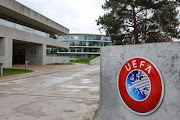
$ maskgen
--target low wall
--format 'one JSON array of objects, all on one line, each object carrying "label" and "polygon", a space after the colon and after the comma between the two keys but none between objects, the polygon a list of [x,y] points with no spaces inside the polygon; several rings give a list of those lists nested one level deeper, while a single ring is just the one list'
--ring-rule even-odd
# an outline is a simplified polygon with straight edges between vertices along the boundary
[{"label": "low wall", "polygon": [[[157,43],[137,45],[114,46],[102,47],[101,50],[101,59],[100,92],[100,98],[99,119],[102,120],[179,120],[180,116],[180,59],[180,42],[174,43],[171,42],[167,43]],[[124,64],[129,60],[135,57],[141,57],[146,58],[152,61],[157,67],[160,71],[162,75],[164,82],[165,90],[164,97],[160,106],[155,112],[149,115],[143,116],[138,115],[133,113],[125,106],[120,98],[117,83],[118,76],[121,69]]]},{"label": "low wall", "polygon": [[46,59],[46,64],[50,64],[61,63],[65,63],[63,62],[68,63],[69,61],[69,57],[55,56],[47,56]]},{"label": "low wall", "polygon": [[90,65],[100,65],[100,57],[98,57],[90,61]]}]

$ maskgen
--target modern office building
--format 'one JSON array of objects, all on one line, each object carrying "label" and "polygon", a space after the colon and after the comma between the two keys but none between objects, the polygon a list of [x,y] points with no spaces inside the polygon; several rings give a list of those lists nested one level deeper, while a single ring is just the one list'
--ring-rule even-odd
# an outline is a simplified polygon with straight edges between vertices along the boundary
[{"label": "modern office building", "polygon": [[51,36],[64,35],[69,34],[69,30],[65,27],[55,22],[25,6],[14,0],[0,0],[0,63],[3,63],[3,66],[6,68],[12,67],[12,64],[24,64],[26,60],[29,61],[29,64],[39,64],[43,65],[51,63],[56,63],[62,61],[68,61],[68,57],[62,57],[52,56],[46,53],[46,49],[49,47],[54,48],[67,48],[69,47],[68,43],[56,40],[51,38]]},{"label": "modern office building", "polygon": [[87,58],[97,56],[101,55],[100,54],[100,48],[103,46],[107,46],[112,45],[111,39],[108,37],[104,35],[92,34],[71,34],[67,35],[61,35],[56,38],[61,41],[66,42],[69,44],[69,49],[65,48],[63,48],[59,49],[58,56],[69,56],[70,58],[70,59]]}]

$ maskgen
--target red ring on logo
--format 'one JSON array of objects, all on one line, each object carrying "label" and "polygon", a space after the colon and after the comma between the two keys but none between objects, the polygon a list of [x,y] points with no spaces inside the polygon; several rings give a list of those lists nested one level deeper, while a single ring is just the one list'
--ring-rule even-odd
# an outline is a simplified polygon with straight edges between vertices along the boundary
[{"label": "red ring on logo", "polygon": [[[162,77],[158,69],[153,63],[148,60],[141,58],[134,58],[125,63],[120,72],[118,82],[119,92],[123,102],[127,108],[131,110],[133,112],[140,115],[146,115],[150,114],[156,110],[160,105],[162,101],[164,93],[164,86]],[[131,98],[128,93],[126,87],[126,78],[131,71],[136,70],[134,69],[138,69],[144,71],[148,76],[150,80],[151,84],[151,91],[147,99],[146,99],[142,101],[137,101]],[[132,68],[128,71],[127,72],[127,67],[130,68],[130,67]],[[133,68],[133,64],[134,62],[134,66]],[[149,69],[146,68],[150,67],[149,68]],[[125,67],[126,65],[126,69]],[[142,62],[143,61],[145,62]]]}]

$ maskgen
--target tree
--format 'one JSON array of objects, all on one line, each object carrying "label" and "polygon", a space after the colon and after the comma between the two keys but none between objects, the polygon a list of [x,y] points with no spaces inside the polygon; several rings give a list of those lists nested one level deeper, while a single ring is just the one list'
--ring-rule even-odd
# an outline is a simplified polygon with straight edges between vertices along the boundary
[{"label": "tree", "polygon": [[172,41],[172,38],[178,38],[179,31],[178,28],[179,25],[178,16],[179,11],[177,10],[176,9],[176,4],[174,3],[167,3],[169,4],[164,4],[159,10],[155,12],[153,19],[154,21],[158,22],[160,27],[159,28],[159,32],[154,35],[156,38],[156,39],[164,41]]},{"label": "tree", "polygon": [[[153,35],[157,32],[161,32],[157,30],[160,28],[158,27],[164,25],[164,23],[160,24],[159,25],[158,19],[154,19],[157,18],[158,8],[161,8],[163,4],[166,5],[170,3],[172,3],[178,5],[179,2],[172,0],[174,1],[160,0],[110,0],[106,0],[105,4],[102,7],[103,9],[109,11],[104,14],[104,15],[99,17],[97,21],[97,25],[101,25],[100,30],[105,30],[107,36],[110,36],[113,41],[113,43],[118,44],[130,44],[134,43],[136,44],[144,42],[157,42],[157,38]],[[172,21],[177,21],[177,19],[171,18],[175,20]]]},{"label": "tree", "polygon": [[55,39],[58,37],[54,34],[50,34],[49,37]]}]

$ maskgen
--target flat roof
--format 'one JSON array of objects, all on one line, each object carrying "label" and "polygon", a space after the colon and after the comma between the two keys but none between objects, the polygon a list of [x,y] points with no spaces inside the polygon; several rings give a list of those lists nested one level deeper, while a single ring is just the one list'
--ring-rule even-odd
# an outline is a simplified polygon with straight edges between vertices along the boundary
[{"label": "flat roof", "polygon": [[11,20],[13,22],[15,22],[26,26],[40,30],[45,32],[58,34],[59,35],[69,34],[69,29],[55,22],[44,16],[29,8],[14,0],[0,0],[0,17],[4,17],[4,19]]}]

